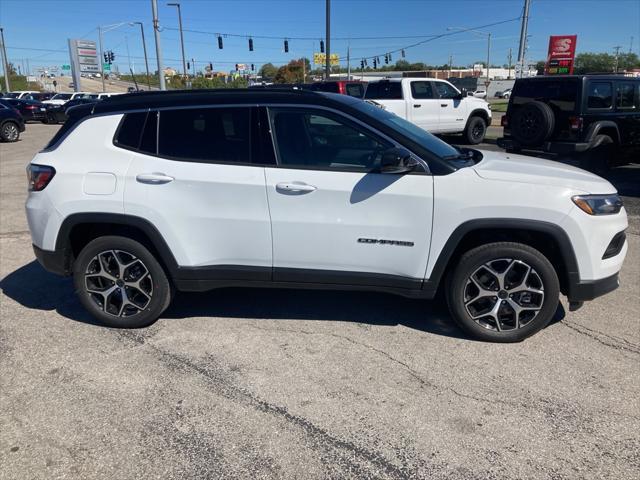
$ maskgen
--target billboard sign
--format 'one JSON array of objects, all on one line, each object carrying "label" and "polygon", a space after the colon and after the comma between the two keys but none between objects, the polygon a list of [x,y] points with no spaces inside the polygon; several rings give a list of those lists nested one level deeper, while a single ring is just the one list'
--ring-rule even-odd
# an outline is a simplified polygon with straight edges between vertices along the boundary
[{"label": "billboard sign", "polygon": [[[324,53],[314,53],[313,58],[314,64],[321,65],[325,65],[326,63],[326,54]],[[336,66],[340,64],[339,59],[339,55],[337,54],[330,54],[330,65],[332,66]]]},{"label": "billboard sign", "polygon": [[70,66],[75,90],[79,92],[80,86],[80,73],[101,73],[101,63],[99,62],[97,49],[95,41],[76,39],[69,39]]},{"label": "billboard sign", "polygon": [[545,66],[545,75],[573,74],[577,39],[577,35],[559,35],[555,36],[550,36],[547,60]]}]

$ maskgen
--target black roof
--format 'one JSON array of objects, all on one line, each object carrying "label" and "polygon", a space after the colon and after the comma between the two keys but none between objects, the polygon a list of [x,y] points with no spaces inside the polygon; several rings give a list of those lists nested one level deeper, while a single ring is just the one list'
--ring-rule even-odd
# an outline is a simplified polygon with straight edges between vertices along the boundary
[{"label": "black roof", "polygon": [[213,89],[191,90],[150,91],[112,96],[94,105],[92,113],[97,114],[151,108],[162,108],[178,106],[228,104],[289,103],[303,103],[332,106],[339,106],[359,101],[349,96],[297,89],[265,88],[252,88],[250,89]]},{"label": "black roof", "polygon": [[640,81],[640,78],[636,77],[627,76],[621,73],[620,74],[605,73],[601,74],[594,74],[572,75],[540,75],[517,79],[519,81],[543,81],[547,80],[570,79],[575,79],[582,80],[587,79],[610,80],[633,80]]}]

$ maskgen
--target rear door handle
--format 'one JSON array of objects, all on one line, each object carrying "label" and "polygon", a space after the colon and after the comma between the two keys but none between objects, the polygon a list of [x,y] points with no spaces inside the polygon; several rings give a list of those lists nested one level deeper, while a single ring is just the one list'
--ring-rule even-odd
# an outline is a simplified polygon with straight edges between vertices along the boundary
[{"label": "rear door handle", "polygon": [[446,107],[449,105],[447,104],[441,104],[441,107]]},{"label": "rear door handle", "polygon": [[175,178],[162,173],[154,172],[150,173],[140,174],[136,176],[136,181],[140,183],[147,184],[155,185],[166,184],[172,182]]},{"label": "rear door handle", "polygon": [[414,104],[414,106],[413,104],[414,108],[420,108],[421,106],[421,104]]},{"label": "rear door handle", "polygon": [[276,184],[276,188],[278,191],[289,192],[299,192],[301,193],[312,192],[316,190],[315,186],[300,182],[292,181],[294,182],[281,182]]}]

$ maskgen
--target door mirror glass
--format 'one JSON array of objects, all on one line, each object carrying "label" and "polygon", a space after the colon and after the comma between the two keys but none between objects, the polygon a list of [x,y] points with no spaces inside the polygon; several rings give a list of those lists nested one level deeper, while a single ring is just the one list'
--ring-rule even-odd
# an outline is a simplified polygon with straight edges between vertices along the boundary
[{"label": "door mirror glass", "polygon": [[400,147],[396,147],[385,150],[382,154],[381,159],[381,164],[380,173],[397,174],[406,173],[414,170],[418,163],[412,158],[410,151]]}]

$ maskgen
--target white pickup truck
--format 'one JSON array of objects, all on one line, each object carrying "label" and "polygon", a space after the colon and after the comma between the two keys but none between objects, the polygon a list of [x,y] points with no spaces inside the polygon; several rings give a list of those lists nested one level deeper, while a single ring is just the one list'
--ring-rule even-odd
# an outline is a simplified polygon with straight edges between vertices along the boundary
[{"label": "white pickup truck", "polygon": [[461,133],[468,144],[477,144],[483,141],[487,127],[491,122],[491,112],[490,105],[484,100],[464,94],[447,81],[429,78],[401,78],[369,82],[364,96],[364,100],[372,100],[382,105],[387,110],[432,133],[443,134]]}]

